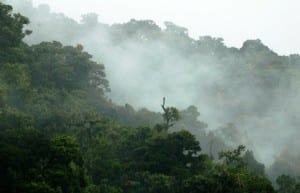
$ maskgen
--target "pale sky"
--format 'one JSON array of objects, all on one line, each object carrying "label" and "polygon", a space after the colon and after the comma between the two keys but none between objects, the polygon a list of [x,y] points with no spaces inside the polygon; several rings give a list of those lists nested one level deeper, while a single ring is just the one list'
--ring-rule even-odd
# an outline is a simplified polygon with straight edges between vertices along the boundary
[{"label": "pale sky", "polygon": [[207,35],[224,38],[226,45],[231,46],[240,47],[245,40],[250,39],[260,39],[273,50],[281,54],[285,54],[300,53],[300,1],[296,0],[83,0],[32,0],[35,6],[41,3],[49,4],[53,12],[62,12],[66,15],[80,21],[80,15],[92,12],[98,14],[100,22],[109,24],[127,22],[132,18],[139,19],[151,19],[161,25],[165,21],[171,21],[178,25],[188,28],[191,36],[197,38],[198,36]]}]

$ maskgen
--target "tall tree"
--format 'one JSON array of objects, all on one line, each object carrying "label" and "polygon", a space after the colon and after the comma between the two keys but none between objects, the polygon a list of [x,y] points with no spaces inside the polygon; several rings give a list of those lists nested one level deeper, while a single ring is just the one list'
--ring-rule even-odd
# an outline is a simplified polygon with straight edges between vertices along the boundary
[{"label": "tall tree", "polygon": [[8,61],[13,59],[16,55],[16,50],[14,50],[15,53],[12,53],[12,49],[19,46],[21,43],[22,45],[22,39],[26,36],[24,35],[28,35],[32,32],[31,31],[23,29],[24,25],[28,24],[29,22],[28,18],[25,17],[20,14],[11,12],[13,10],[12,6],[4,4],[0,2],[0,64],[2,64]]}]

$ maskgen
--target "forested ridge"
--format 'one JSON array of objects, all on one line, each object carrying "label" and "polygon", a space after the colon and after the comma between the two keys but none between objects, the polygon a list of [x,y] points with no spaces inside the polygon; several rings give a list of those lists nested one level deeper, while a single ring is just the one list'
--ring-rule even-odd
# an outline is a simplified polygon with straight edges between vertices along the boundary
[{"label": "forested ridge", "polygon": [[[112,102],[107,95],[110,90],[109,80],[106,78],[104,64],[96,62],[81,44],[70,46],[57,41],[43,42],[31,45],[24,42],[24,38],[33,32],[24,27],[30,22],[28,18],[12,12],[12,6],[0,3],[0,192],[7,193],[107,193],[202,193],[259,193],[295,193],[300,191],[300,181],[294,176],[282,175],[272,184],[265,173],[265,167],[255,159],[253,152],[242,145],[235,146],[240,136],[238,129],[232,123],[216,131],[205,131],[207,124],[198,120],[200,114],[195,106],[180,110],[169,105],[167,97],[161,100],[161,113],[155,113],[145,108],[136,110],[130,105],[120,106]],[[245,43],[245,55],[250,54],[253,46],[258,46],[270,54],[274,54],[257,40]],[[277,69],[269,76],[261,76],[261,83],[268,84],[271,91],[273,82],[278,78]],[[206,41],[214,44],[200,44],[209,48],[199,47],[205,51],[220,40],[207,38]],[[115,37],[122,38],[124,31],[117,29]],[[299,56],[291,56],[287,59],[293,63],[292,59],[299,60]],[[170,28],[178,32],[178,28],[169,23]],[[244,51],[232,49],[232,54]],[[215,52],[206,54],[219,55],[216,49]],[[137,21],[131,21],[128,25],[132,25]],[[190,50],[185,50],[185,54],[190,54]],[[227,139],[231,139],[232,144],[228,144]],[[185,31],[179,33],[184,37]],[[145,36],[139,36],[146,41]]]},{"label": "forested ridge", "polygon": [[[94,61],[105,64],[105,70],[111,91],[105,95],[114,102],[113,109],[105,108],[101,104],[101,112],[116,120],[123,125],[136,127],[142,125],[154,126],[157,122],[161,122],[161,114],[152,112],[161,111],[160,106],[164,95],[167,99],[167,103],[181,109],[188,119],[182,119],[180,123],[175,124],[173,130],[187,129],[196,135],[204,152],[215,156],[226,147],[234,148],[240,144],[244,144],[253,151],[256,158],[266,166],[266,172],[274,181],[277,176],[283,173],[298,176],[300,172],[298,165],[300,154],[297,147],[300,146],[299,134],[300,112],[298,106],[300,102],[300,60],[298,54],[280,55],[264,44],[264,40],[254,39],[246,40],[238,47],[229,47],[221,37],[213,37],[200,33],[200,37],[191,37],[187,28],[169,22],[159,25],[151,20],[141,20],[133,19],[127,22],[110,24],[102,23],[102,14],[87,14],[82,16],[81,20],[75,20],[61,13],[54,13],[48,5],[43,4],[36,7],[28,0],[2,0],[13,5],[15,10],[30,18],[30,23],[24,28],[34,31],[31,35],[25,36],[24,41],[29,45],[34,45],[46,41],[58,41],[65,45],[82,45],[86,51],[92,55]],[[197,124],[191,120],[201,120]],[[280,38],[280,34],[272,33]]]}]

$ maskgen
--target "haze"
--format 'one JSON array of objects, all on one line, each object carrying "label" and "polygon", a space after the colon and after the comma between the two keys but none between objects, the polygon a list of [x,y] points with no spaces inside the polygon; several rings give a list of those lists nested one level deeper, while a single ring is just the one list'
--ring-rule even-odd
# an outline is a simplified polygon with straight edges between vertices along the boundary
[{"label": "haze", "polygon": [[[114,1],[107,3],[87,1],[83,3],[67,1],[34,1],[36,7],[41,3],[50,4],[51,13],[48,6],[33,8],[29,1],[5,0],[14,6],[16,12],[20,12],[29,18],[31,23],[26,27],[34,32],[23,40],[30,45],[46,41],[59,41],[66,45],[81,45],[92,55],[94,60],[104,64],[111,91],[107,96],[113,103],[123,106],[127,103],[137,109],[145,107],[153,111],[160,111],[161,99],[165,95],[168,104],[183,110],[190,105],[195,105],[201,114],[199,120],[208,124],[206,131],[221,131],[218,136],[231,145],[245,144],[249,149],[253,150],[257,159],[269,167],[271,176],[287,172],[299,174],[298,162],[300,155],[298,150],[300,133],[299,134],[300,114],[298,107],[300,96],[300,55],[288,55],[297,51],[297,29],[293,28],[297,20],[296,13],[297,3],[291,1],[287,3],[264,1],[249,1],[245,3],[234,1],[186,4],[176,1],[172,3],[138,2],[129,1],[125,3]],[[208,137],[199,131],[201,147],[208,146]],[[238,48],[231,48],[224,46],[222,39],[216,37],[224,38],[226,46],[234,46]],[[81,20],[80,15],[96,11],[96,14],[84,15]],[[279,169],[287,165],[290,169]],[[162,21],[170,21],[164,25]],[[283,53],[290,56],[281,56]],[[156,26],[155,21],[161,26]]]},{"label": "haze", "polygon": [[280,54],[300,53],[300,40],[296,36],[300,33],[300,29],[297,25],[300,21],[300,16],[298,13],[299,1],[293,0],[287,0],[283,2],[279,0],[216,0],[181,1],[177,0],[170,1],[162,0],[130,0],[126,1],[118,0],[112,0],[108,1],[100,0],[88,0],[84,1],[74,0],[33,0],[34,5],[45,3],[50,5],[52,11],[57,12],[62,12],[66,15],[79,21],[82,14],[93,12],[98,14],[100,22],[112,24],[113,23],[128,22],[131,18],[140,19],[151,19],[161,25],[165,21],[171,21],[179,25],[184,26],[189,29],[190,35],[195,38],[201,35],[209,35],[224,38],[226,45],[236,47],[240,47],[245,40],[259,38],[267,45]]}]

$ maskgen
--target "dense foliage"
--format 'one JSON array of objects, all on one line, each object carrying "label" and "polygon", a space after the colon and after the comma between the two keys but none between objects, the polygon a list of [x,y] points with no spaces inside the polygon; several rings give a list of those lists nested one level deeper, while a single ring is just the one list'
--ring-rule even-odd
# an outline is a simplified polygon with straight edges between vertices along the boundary
[{"label": "dense foliage", "polygon": [[[94,56],[94,60],[106,64],[106,70],[112,91],[106,95],[116,104],[131,104],[125,106],[109,105],[104,108],[102,103],[99,107],[100,112],[113,118],[123,125],[136,127],[142,125],[153,126],[157,123],[162,121],[162,116],[146,109],[136,110],[132,107],[145,107],[158,112],[162,96],[166,96],[169,103],[181,108],[185,108],[192,104],[200,110],[195,112],[192,107],[187,111],[182,109],[186,114],[180,122],[174,125],[173,130],[187,129],[196,135],[201,144],[203,152],[211,154],[216,158],[218,152],[228,146],[235,147],[240,144],[244,144],[254,152],[258,159],[266,164],[266,173],[274,178],[282,173],[287,173],[291,175],[300,175],[300,169],[298,165],[300,154],[297,148],[300,144],[299,140],[299,133],[300,115],[298,105],[300,101],[300,58],[298,53],[285,56],[277,53],[258,39],[247,40],[238,47],[231,47],[226,44],[226,40],[217,37],[203,36],[205,29],[199,31],[199,37],[189,35],[189,30],[170,22],[160,25],[150,20],[139,20],[133,19],[124,23],[104,24],[100,14],[98,19],[96,14],[84,14],[81,21],[77,21],[61,13],[56,13],[44,4],[36,7],[26,0],[2,0],[13,4],[15,9],[30,18],[30,24],[26,27],[33,30],[32,35],[24,37],[24,41],[30,45],[39,43],[43,41],[58,41],[65,45],[73,45],[82,44],[86,50]],[[192,122],[197,112],[201,112],[200,120],[205,120],[208,126],[207,130],[219,129],[209,134],[202,131],[206,124]],[[185,119],[190,114],[194,115],[192,119]]]},{"label": "dense foliage", "polygon": [[[23,26],[29,22],[26,18],[18,14],[12,14],[12,7],[4,4],[0,3],[0,137],[0,192],[11,193],[118,193],[203,193],[271,193],[275,191],[271,183],[266,177],[264,171],[264,166],[256,161],[251,151],[245,152],[245,147],[240,145],[237,149],[220,152],[220,159],[214,159],[214,154],[209,155],[202,153],[200,143],[192,133],[185,129],[203,129],[207,125],[197,120],[199,114],[195,106],[191,106],[185,110],[179,111],[174,107],[166,107],[164,98],[162,106],[163,114],[154,113],[144,109],[136,111],[129,105],[122,107],[114,104],[108,100],[105,94],[109,89],[109,84],[105,77],[104,66],[93,61],[92,56],[83,51],[83,46],[65,46],[56,41],[50,42],[44,42],[34,45],[28,45],[21,40],[29,32],[23,30]],[[277,180],[280,193],[299,191],[299,184],[294,178],[287,176],[282,176]],[[185,35],[184,29],[179,30],[169,22],[167,30]],[[152,36],[158,32],[154,30]]]}]

